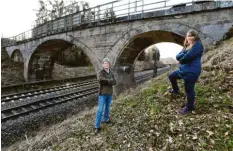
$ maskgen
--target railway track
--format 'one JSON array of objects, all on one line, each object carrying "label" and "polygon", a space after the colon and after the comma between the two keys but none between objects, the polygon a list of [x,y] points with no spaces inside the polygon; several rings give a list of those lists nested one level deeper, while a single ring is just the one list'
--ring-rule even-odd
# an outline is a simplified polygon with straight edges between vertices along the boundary
[{"label": "railway track", "polygon": [[[36,90],[20,93],[2,96],[1,105],[1,118],[2,122],[33,112],[59,104],[74,100],[78,100],[87,97],[88,95],[95,94],[97,95],[99,87],[98,83],[96,79],[92,79],[90,80],[81,82],[73,84],[65,85],[58,86],[46,89],[38,90],[40,91]],[[137,83],[140,83],[152,77],[153,73],[153,71],[145,71],[140,74],[136,74],[136,75],[135,79]],[[169,69],[167,69],[163,71],[167,71]]]},{"label": "railway track", "polygon": [[97,82],[96,81],[94,78],[93,80],[85,81],[77,83],[71,84],[67,84],[53,87],[49,88],[46,88],[38,90],[34,90],[18,93],[17,93],[6,95],[1,96],[1,101],[3,106],[5,104],[3,103],[9,102],[13,102],[19,100],[21,100],[28,97],[34,96],[38,96],[49,93],[59,91],[65,90],[66,89],[75,87],[79,85],[81,86],[83,85],[87,85],[93,82]]},{"label": "railway track", "polygon": [[[152,77],[153,77],[153,70],[145,70],[147,71],[139,72],[135,73],[135,79],[137,83],[140,83],[145,81]],[[165,73],[170,69],[172,68],[169,66],[163,68],[159,68],[157,72],[157,76]]]},{"label": "railway track", "polygon": [[97,84],[92,84],[87,86],[76,88],[70,91],[69,93],[57,95],[58,96],[51,97],[44,99],[38,99],[28,102],[6,108],[2,108],[1,115],[1,119],[2,121],[6,121],[6,120],[24,115],[29,113],[32,112],[38,111],[38,110],[59,104],[74,100],[75,99],[81,99],[86,97],[91,94],[97,93],[98,91],[98,84],[96,83]]},{"label": "railway track", "polygon": [[[19,91],[19,92],[23,90],[30,91],[28,90],[35,89],[39,89],[41,87],[51,85],[49,86],[60,85],[65,82],[78,82],[82,81],[96,78],[96,74],[91,74],[93,75],[85,76],[81,76],[72,78],[62,79],[58,79],[44,80],[40,81],[28,82],[20,84],[16,84],[4,86],[1,87],[1,90],[2,94],[7,94],[8,96],[9,90],[12,94],[12,89],[16,91],[16,92]],[[39,90],[35,90],[37,91]]]}]

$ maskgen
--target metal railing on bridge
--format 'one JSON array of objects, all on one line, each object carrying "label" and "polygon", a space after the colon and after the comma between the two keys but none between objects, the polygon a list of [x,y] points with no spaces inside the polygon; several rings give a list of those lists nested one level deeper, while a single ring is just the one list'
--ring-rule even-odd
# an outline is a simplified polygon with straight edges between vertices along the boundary
[{"label": "metal railing on bridge", "polygon": [[48,14],[36,20],[35,23],[34,28],[22,33],[15,36],[9,38],[5,38],[5,46],[9,46],[27,42],[28,41],[50,35],[88,27],[113,23],[148,18],[151,16],[145,15],[151,12],[156,12],[162,10],[169,9],[177,7],[182,7],[192,5],[197,2],[193,0],[188,0],[184,3],[178,4],[172,3],[172,1],[166,0],[161,1],[149,0],[136,0],[132,2],[119,1],[115,1],[80,11],[76,8],[74,4],[64,7],[63,10],[58,10],[57,15],[52,14]]}]

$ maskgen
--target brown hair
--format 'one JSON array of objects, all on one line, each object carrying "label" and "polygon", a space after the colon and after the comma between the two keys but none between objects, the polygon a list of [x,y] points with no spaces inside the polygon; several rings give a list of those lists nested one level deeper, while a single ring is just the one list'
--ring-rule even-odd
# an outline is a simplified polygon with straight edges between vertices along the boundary
[{"label": "brown hair", "polygon": [[[186,35],[186,36],[189,35],[193,36],[194,38],[195,43],[196,41],[200,41],[201,43],[200,37],[199,39],[198,32],[196,30],[192,29],[190,29],[190,31],[189,29]],[[187,41],[185,37],[184,44],[184,48],[188,47],[187,46]]]}]

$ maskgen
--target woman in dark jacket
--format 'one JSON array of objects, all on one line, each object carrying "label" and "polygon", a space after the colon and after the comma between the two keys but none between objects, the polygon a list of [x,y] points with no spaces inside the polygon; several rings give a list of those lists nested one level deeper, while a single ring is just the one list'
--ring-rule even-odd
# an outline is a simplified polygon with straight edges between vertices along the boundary
[{"label": "woman in dark jacket", "polygon": [[200,75],[201,71],[201,59],[203,52],[203,46],[200,40],[196,31],[194,30],[189,30],[187,33],[184,44],[184,48],[176,57],[180,64],[179,70],[175,71],[169,75],[169,79],[172,85],[173,89],[168,92],[175,94],[179,94],[179,88],[177,84],[177,79],[183,79],[184,81],[185,90],[187,97],[187,102],[184,108],[183,107],[180,111],[181,114],[185,114],[190,113],[193,109],[194,111],[195,93],[194,88],[197,81]]}]

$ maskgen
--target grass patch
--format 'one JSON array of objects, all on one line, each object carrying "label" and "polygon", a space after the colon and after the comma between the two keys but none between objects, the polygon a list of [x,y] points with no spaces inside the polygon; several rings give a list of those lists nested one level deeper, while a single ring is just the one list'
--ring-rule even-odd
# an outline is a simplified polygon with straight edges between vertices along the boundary
[{"label": "grass patch", "polygon": [[154,96],[151,96],[147,97],[147,105],[150,111],[150,115],[153,115],[158,113],[162,110],[158,107],[158,104],[156,104]]},{"label": "grass patch", "polygon": [[150,96],[155,94],[156,92],[155,88],[154,87],[150,87],[145,89],[141,92],[142,97],[143,96]]},{"label": "grass patch", "polygon": [[158,92],[160,93],[164,93],[168,91],[168,85],[160,85],[158,88]]},{"label": "grass patch", "polygon": [[137,100],[133,99],[131,99],[127,101],[127,105],[131,107],[131,108],[135,108],[138,104]]},{"label": "grass patch", "polygon": [[211,97],[213,93],[213,89],[206,86],[201,86],[197,84],[196,83],[195,90],[196,96],[196,100],[200,101],[198,102],[202,104],[203,104],[205,103],[207,98]]}]

